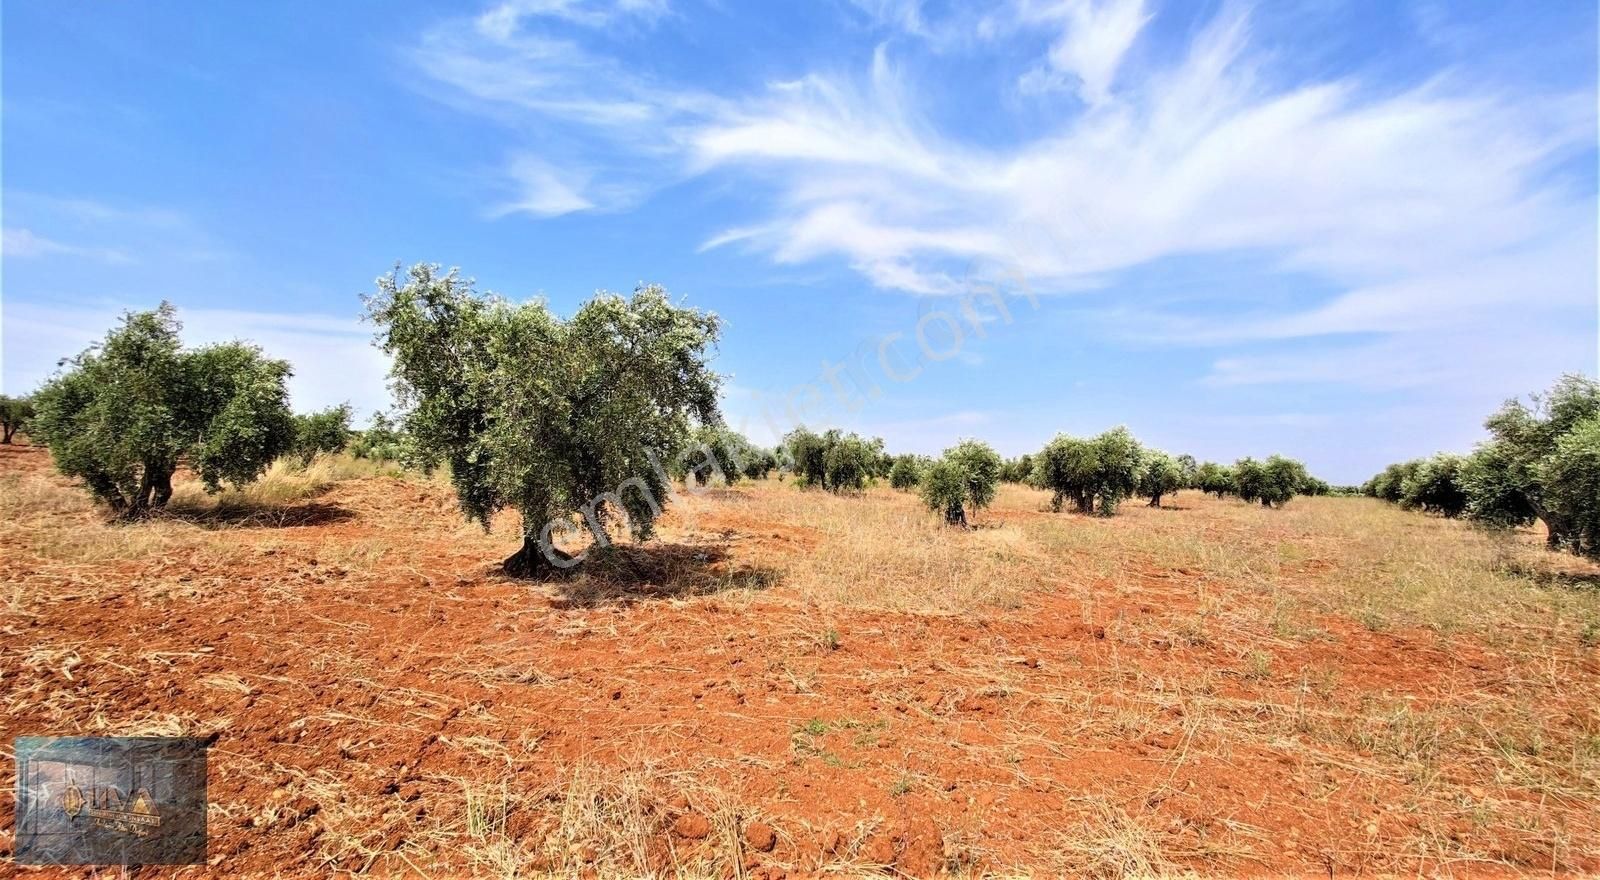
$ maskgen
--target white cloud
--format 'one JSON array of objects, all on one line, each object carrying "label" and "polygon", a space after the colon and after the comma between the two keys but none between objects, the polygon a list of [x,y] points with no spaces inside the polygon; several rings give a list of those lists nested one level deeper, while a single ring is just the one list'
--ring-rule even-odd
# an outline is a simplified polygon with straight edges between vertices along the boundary
[{"label": "white cloud", "polygon": [[1074,85],[1081,98],[1090,105],[1104,104],[1110,97],[1111,87],[1125,55],[1152,16],[1145,11],[1144,0],[1057,0],[1053,2],[1024,2],[1020,4],[1020,17],[1024,22],[1055,24],[1063,28],[1062,34],[1051,46],[1044,64],[1036,67],[1023,77],[1021,84],[1025,91],[1038,91]]},{"label": "white cloud", "polygon": [[6,257],[22,259],[42,258],[52,256],[71,256],[88,258],[110,263],[126,263],[131,261],[128,255],[118,249],[90,247],[66,244],[40,235],[27,228],[15,227],[0,228],[0,254]]},{"label": "white cloud", "polygon": [[[839,257],[880,287],[924,294],[952,292],[954,272],[1020,271],[1039,292],[1071,292],[1112,282],[1119,272],[1169,258],[1252,253],[1344,291],[1317,305],[1266,303],[1259,314],[1226,323],[1178,320],[1131,301],[1121,306],[1151,326],[1173,327],[1167,341],[1230,345],[1245,341],[1377,332],[1394,343],[1366,351],[1372,370],[1409,368],[1404,356],[1413,338],[1494,325],[1474,338],[1498,351],[1529,348],[1551,313],[1594,305],[1594,194],[1551,171],[1594,145],[1594,94],[1560,94],[1510,87],[1497,91],[1444,70],[1428,81],[1397,86],[1349,76],[1277,84],[1268,54],[1253,46],[1249,9],[1229,3],[1194,33],[1186,49],[1155,66],[1129,64],[1139,37],[1155,13],[1139,0],[1019,0],[977,18],[957,12],[968,50],[1007,53],[1018,36],[1045,37],[1049,48],[1031,64],[1030,84],[1073,87],[1084,101],[1019,140],[1002,144],[932,123],[925,110],[941,84],[910,80],[883,43],[857,76],[817,72],[738,95],[666,83],[521,17],[519,29],[446,26],[429,33],[416,57],[431,77],[486,112],[581,127],[586,159],[574,165],[544,154],[539,175],[517,175],[531,213],[550,214],[588,200],[598,184],[636,192],[693,175],[725,172],[770,192],[767,212],[705,233],[703,250],[736,243],[787,264]],[[949,48],[951,25],[912,0],[861,0],[881,24]],[[1233,384],[1296,374],[1255,360],[1224,360],[1211,381]],[[1431,365],[1410,374],[1443,383],[1462,373]]]},{"label": "white cloud", "polygon": [[593,208],[595,204],[580,193],[584,183],[569,184],[561,179],[557,170],[536,157],[526,156],[517,159],[511,164],[510,175],[518,183],[519,193],[514,200],[498,207],[492,214],[498,216],[519,212],[541,217],[552,217]]}]

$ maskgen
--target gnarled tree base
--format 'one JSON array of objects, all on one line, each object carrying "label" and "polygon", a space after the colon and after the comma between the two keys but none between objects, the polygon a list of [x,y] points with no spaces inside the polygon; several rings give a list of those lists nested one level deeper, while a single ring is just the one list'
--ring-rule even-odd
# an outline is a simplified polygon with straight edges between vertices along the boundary
[{"label": "gnarled tree base", "polygon": [[550,546],[548,556],[537,540],[525,538],[522,547],[503,561],[503,568],[506,574],[513,577],[546,580],[570,576],[577,571],[578,559],[556,547]]}]

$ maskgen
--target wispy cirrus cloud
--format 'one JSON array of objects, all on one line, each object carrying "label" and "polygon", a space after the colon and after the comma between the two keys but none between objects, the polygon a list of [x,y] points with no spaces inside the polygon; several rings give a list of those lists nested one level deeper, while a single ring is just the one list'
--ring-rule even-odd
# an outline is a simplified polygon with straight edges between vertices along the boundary
[{"label": "wispy cirrus cloud", "polygon": [[[1257,45],[1251,8],[1231,3],[1195,28],[1180,51],[1130,65],[1131,52],[1164,10],[1141,0],[1027,0],[942,16],[911,0],[859,3],[888,32],[913,38],[910,48],[886,41],[851,69],[834,59],[801,77],[736,89],[662,78],[581,32],[624,19],[645,27],[665,13],[640,18],[605,3],[511,5],[443,25],[424,36],[413,57],[427,77],[483,112],[568,126],[584,157],[568,177],[560,150],[539,154],[537,175],[519,174],[522,211],[539,216],[612,207],[655,186],[713,173],[729,174],[764,193],[765,210],[705,234],[703,250],[739,246],[786,264],[840,258],[879,287],[924,294],[951,293],[972,270],[1021,270],[1041,293],[1114,286],[1119,273],[1161,261],[1247,253],[1267,254],[1283,272],[1311,274],[1335,291],[1319,301],[1270,303],[1253,313],[1192,320],[1162,314],[1159,304],[1120,303],[1149,325],[1182,328],[1167,343],[1222,345],[1356,333],[1383,333],[1395,344],[1375,351],[1398,357],[1412,337],[1449,330],[1476,345],[1524,347],[1553,314],[1593,307],[1594,193],[1558,169],[1595,145],[1595,96],[1508,82],[1495,89],[1449,68],[1407,83],[1364,77],[1359,70],[1317,78],[1275,76],[1272,52]],[[918,41],[1004,60],[1021,45],[1044,45],[1042,53],[1019,60],[1008,100],[1041,100],[1027,134],[998,141],[935,122],[941,83],[922,66],[897,63]],[[1246,358],[1225,363],[1213,381],[1298,381],[1304,371],[1254,369]],[[1412,373],[1442,383],[1460,372],[1432,363]],[[1338,357],[1360,357],[1332,350],[1326,373],[1338,375]]]},{"label": "wispy cirrus cloud", "polygon": [[0,233],[0,254],[11,258],[26,259],[53,256],[63,256],[82,257],[115,264],[131,262],[131,258],[125,253],[117,249],[68,244],[40,235],[29,229],[20,227],[5,227]]}]

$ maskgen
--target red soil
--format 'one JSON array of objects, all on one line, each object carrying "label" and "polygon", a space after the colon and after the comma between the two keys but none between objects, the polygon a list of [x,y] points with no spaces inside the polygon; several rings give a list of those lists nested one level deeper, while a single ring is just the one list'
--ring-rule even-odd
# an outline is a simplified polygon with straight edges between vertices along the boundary
[{"label": "red soil", "polygon": [[[1036,594],[1021,608],[947,617],[819,607],[761,574],[817,551],[819,537],[739,504],[700,513],[707,550],[645,549],[623,597],[594,602],[561,586],[504,579],[478,542],[462,542],[450,497],[434,486],[376,477],[337,485],[282,528],[234,528],[225,534],[252,555],[219,567],[215,555],[193,546],[147,560],[68,563],[46,558],[16,540],[2,546],[8,579],[26,594],[5,610],[0,695],[15,712],[2,723],[4,736],[116,731],[155,712],[217,724],[210,782],[212,867],[179,874],[319,876],[335,870],[440,876],[470,872],[453,843],[438,847],[429,866],[403,855],[423,828],[459,826],[460,779],[503,779],[531,793],[575,767],[648,768],[662,789],[648,844],[657,862],[729,845],[709,821],[723,792],[743,819],[740,872],[797,877],[837,863],[879,863],[909,877],[1023,865],[1054,874],[1072,863],[1071,842],[1108,812],[1134,818],[1175,862],[1208,873],[1327,876],[1388,870],[1449,869],[1464,874],[1597,870],[1595,803],[1553,803],[1471,767],[1441,767],[1444,777],[1527,817],[1532,831],[1520,837],[1473,823],[1470,802],[1451,814],[1407,807],[1413,786],[1356,743],[1305,746],[1292,735],[1259,735],[1257,724],[1312,700],[1302,670],[1330,669],[1336,679],[1319,708],[1330,711],[1380,696],[1424,710],[1526,687],[1479,645],[1423,632],[1374,633],[1337,616],[1323,621],[1331,639],[1264,642],[1272,672],[1252,675],[1244,658],[1205,643],[1145,637],[1127,622],[1197,607],[1196,573],[1149,569],[1138,605],[1108,597],[1087,609],[1066,592]],[[757,588],[718,595],[679,595],[671,573],[692,564]],[[329,845],[340,806],[364,801],[366,855]],[[529,843],[548,830],[549,814],[527,808],[507,817],[507,835]],[[408,549],[358,566],[331,550],[374,539]],[[1595,730],[1595,708],[1551,692],[1543,708]],[[4,473],[45,470],[38,450],[4,449]],[[74,646],[87,662],[72,668],[28,657],[47,646]],[[1486,860],[1449,863],[1416,841],[1445,840]],[[306,779],[336,778],[340,795],[321,800]],[[217,674],[238,676],[248,694],[206,685]],[[1558,827],[1580,846],[1551,847],[1545,829]],[[150,598],[156,583],[181,587],[160,601]],[[62,526],[89,521],[90,513],[65,512]],[[1578,658],[1588,675],[1600,675],[1592,655]],[[54,713],[49,692],[71,696]]]}]

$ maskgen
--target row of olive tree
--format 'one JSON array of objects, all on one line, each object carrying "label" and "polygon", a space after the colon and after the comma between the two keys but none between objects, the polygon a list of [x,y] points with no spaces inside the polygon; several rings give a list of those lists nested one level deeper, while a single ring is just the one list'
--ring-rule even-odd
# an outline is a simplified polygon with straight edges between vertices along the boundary
[{"label": "row of olive tree", "polygon": [[1510,399],[1484,422],[1491,437],[1467,456],[1442,453],[1432,457],[1391,465],[1362,486],[1363,493],[1412,508],[1450,516],[1463,516],[1492,527],[1510,528],[1543,522],[1549,547],[1600,558],[1600,382],[1582,375],[1566,375],[1546,393],[1531,395],[1529,403]]},{"label": "row of olive tree", "polygon": [[81,479],[94,497],[120,516],[135,517],[164,506],[172,496],[172,478],[180,464],[187,463],[213,492],[225,482],[238,487],[253,481],[277,458],[288,455],[308,463],[317,453],[343,451],[359,433],[351,430],[348,404],[295,416],[288,407],[288,363],[267,357],[255,346],[237,342],[185,350],[179,338],[181,328],[174,307],[165,302],[153,311],[130,313],[95,346],[63,362],[63,369],[29,398],[5,398],[0,404],[6,443],[25,425],[33,439],[49,447],[60,472]]},{"label": "row of olive tree", "polygon": [[1327,484],[1310,476],[1302,463],[1276,454],[1261,462],[1247,457],[1228,467],[1211,462],[1199,463],[1190,455],[1173,455],[1143,446],[1126,428],[1119,427],[1087,439],[1060,434],[1031,458],[1032,470],[1025,482],[1052,493],[1052,508],[1059,511],[1068,500],[1078,512],[1112,516],[1123,500],[1132,497],[1146,498],[1150,507],[1160,507],[1164,498],[1184,489],[1194,489],[1222,496],[1232,495],[1270,507],[1281,507],[1297,494],[1327,494]]},{"label": "row of olive tree", "polygon": [[857,493],[863,491],[871,480],[890,476],[894,459],[885,453],[882,438],[865,439],[854,433],[847,434],[832,428],[819,435],[800,425],[783,437],[782,453],[801,488],[819,487],[835,493]]}]

